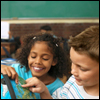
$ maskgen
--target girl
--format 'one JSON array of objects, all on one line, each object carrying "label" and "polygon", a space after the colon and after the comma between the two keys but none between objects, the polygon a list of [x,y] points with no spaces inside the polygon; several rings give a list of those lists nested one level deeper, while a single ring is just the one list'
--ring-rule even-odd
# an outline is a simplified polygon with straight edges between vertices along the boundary
[{"label": "girl", "polygon": [[[1,66],[1,73],[6,74],[13,79],[15,79],[16,84],[18,81],[18,75],[26,80],[26,79],[31,78],[30,80],[33,80],[35,76],[36,79],[37,78],[43,82],[47,87],[51,95],[56,89],[64,85],[62,81],[58,78],[62,78],[64,76],[62,75],[67,75],[69,71],[68,67],[69,62],[68,64],[67,58],[63,50],[60,45],[60,40],[58,38],[54,38],[52,35],[48,34],[41,34],[37,35],[32,34],[25,36],[23,39],[23,43],[16,57],[16,58],[19,62],[19,64],[13,64],[12,67],[8,66]],[[36,97],[38,100],[40,97],[40,96],[37,92],[36,94],[35,93]]]}]

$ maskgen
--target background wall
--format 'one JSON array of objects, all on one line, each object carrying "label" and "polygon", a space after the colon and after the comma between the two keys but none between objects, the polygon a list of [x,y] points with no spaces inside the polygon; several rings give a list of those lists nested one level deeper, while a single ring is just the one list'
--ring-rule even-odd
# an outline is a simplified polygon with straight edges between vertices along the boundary
[{"label": "background wall", "polygon": [[5,21],[10,23],[10,31],[12,31],[14,35],[14,37],[19,36],[30,33],[34,33],[38,32],[41,26],[46,25],[46,24],[51,26],[52,29],[57,36],[61,36],[67,38],[71,35],[75,36],[74,35],[78,34],[86,28],[92,25],[99,25],[99,1],[1,1],[1,21]]},{"label": "background wall", "polygon": [[55,35],[56,33],[57,36],[66,37],[64,38],[69,38],[70,35],[75,36],[75,35],[80,33],[81,32],[86,28],[92,25],[100,25],[97,23],[33,23],[35,24],[29,23],[31,24],[12,24],[10,25],[10,29],[13,33],[15,37],[18,36],[23,36],[25,34],[31,33],[35,33],[39,31],[40,27],[47,24],[47,25],[51,26],[52,29]]}]

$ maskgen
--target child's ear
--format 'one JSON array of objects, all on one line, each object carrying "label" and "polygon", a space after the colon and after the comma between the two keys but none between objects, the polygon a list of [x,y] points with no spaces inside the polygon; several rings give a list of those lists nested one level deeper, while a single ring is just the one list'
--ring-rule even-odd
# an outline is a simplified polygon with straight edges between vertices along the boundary
[{"label": "child's ear", "polygon": [[57,59],[54,59],[52,63],[52,66],[55,66],[57,63]]}]

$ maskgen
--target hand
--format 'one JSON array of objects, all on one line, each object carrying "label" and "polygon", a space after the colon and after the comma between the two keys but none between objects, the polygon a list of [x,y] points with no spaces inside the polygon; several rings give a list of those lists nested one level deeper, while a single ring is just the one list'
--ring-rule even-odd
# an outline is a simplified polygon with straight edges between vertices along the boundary
[{"label": "hand", "polygon": [[30,78],[26,80],[26,84],[20,86],[25,87],[29,87],[29,90],[33,92],[40,93],[41,99],[50,99],[48,98],[52,99],[52,98],[47,88],[44,83],[37,78],[35,77],[31,77],[33,78]]},{"label": "hand", "polygon": [[26,80],[26,84],[22,85],[22,87],[29,87],[29,90],[33,92],[40,93],[44,92],[44,91],[46,87],[44,83],[37,78],[35,77],[31,77],[33,78],[30,78]]},{"label": "hand", "polygon": [[11,79],[15,79],[15,82],[18,83],[18,75],[14,68],[10,66],[5,65],[1,65],[1,73],[3,74],[7,74],[9,78],[10,76]]}]

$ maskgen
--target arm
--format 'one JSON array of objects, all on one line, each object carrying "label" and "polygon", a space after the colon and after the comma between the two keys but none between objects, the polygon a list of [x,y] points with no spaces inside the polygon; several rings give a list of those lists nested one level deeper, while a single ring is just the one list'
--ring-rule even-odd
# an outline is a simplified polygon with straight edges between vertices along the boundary
[{"label": "arm", "polygon": [[31,77],[33,78],[30,78],[26,80],[26,84],[21,86],[24,87],[29,87],[29,90],[36,93],[40,93],[41,99],[52,99],[52,98],[47,88],[44,83],[37,78],[35,77]]},{"label": "arm", "polygon": [[18,75],[14,68],[10,66],[5,65],[1,65],[1,73],[3,74],[7,74],[9,78],[10,77],[12,78],[10,79],[15,79],[15,82],[18,83]]}]

